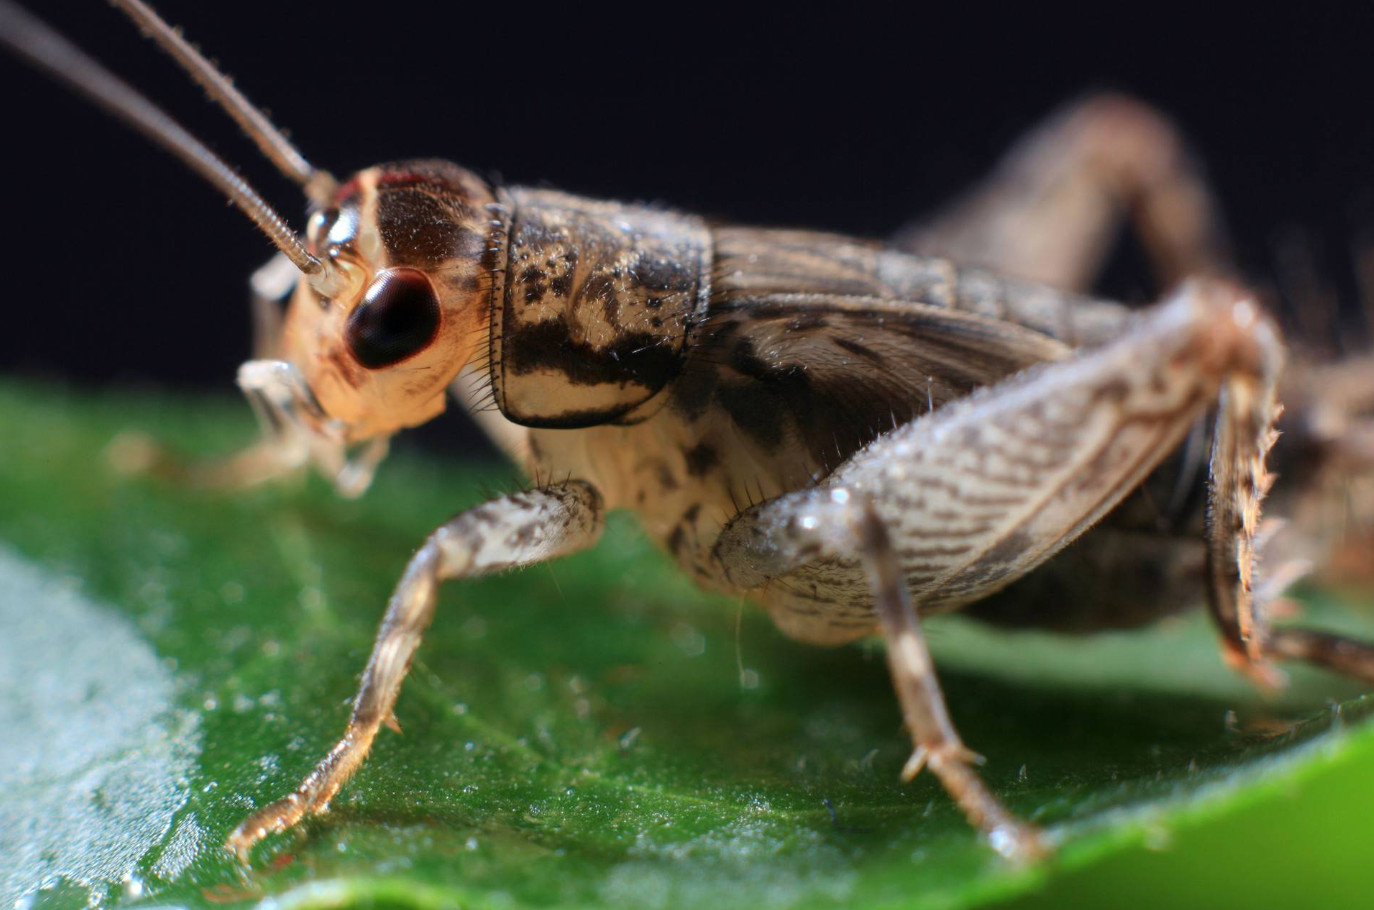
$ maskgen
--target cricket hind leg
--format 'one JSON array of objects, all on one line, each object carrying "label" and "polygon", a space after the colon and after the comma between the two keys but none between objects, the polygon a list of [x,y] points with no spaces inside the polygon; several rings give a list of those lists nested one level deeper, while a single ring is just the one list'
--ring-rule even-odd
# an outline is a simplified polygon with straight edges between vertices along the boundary
[{"label": "cricket hind leg", "polygon": [[1230,275],[1230,256],[1217,204],[1177,131],[1166,118],[1144,104],[1121,95],[1103,94],[1086,98],[1057,113],[1014,146],[982,186],[937,217],[907,226],[893,239],[896,246],[920,253],[939,255],[1068,290],[1086,291],[1108,255],[1118,221],[1128,217],[1138,232],[1165,288],[1190,275]]},{"label": "cricket hind leg", "polygon": [[[1225,282],[1187,284],[1173,300],[1141,315],[1121,339],[1071,360],[1040,366],[894,429],[851,457],[817,487],[768,500],[742,512],[725,527],[712,553],[725,580],[768,603],[776,619],[791,610],[822,625],[866,606],[873,624],[887,636],[894,681],[916,745],[909,772],[928,764],[975,825],[1007,856],[1032,856],[1044,846],[1033,826],[1016,820],[983,783],[948,719],[911,603],[929,611],[970,603],[997,591],[1046,561],[1119,503],[1180,443],[1230,376],[1259,373],[1265,352],[1277,341],[1247,297]],[[836,628],[833,641],[854,637],[852,628]],[[812,626],[810,638],[823,641],[820,626]]]},{"label": "cricket hind leg", "polygon": [[345,734],[293,793],[252,814],[231,832],[225,844],[246,864],[251,847],[268,834],[287,830],[306,816],[326,812],[331,799],[364,760],[382,724],[399,730],[392,711],[412,658],[434,613],[437,587],[441,581],[484,574],[566,555],[593,545],[604,526],[601,495],[587,483],[572,481],[542,488],[508,494],[468,510],[436,529],[411,559],[389,602],[358,690]]},{"label": "cricket hind leg", "polygon": [[[1275,477],[1266,468],[1266,458],[1278,435],[1274,425],[1281,411],[1276,402],[1279,365],[1277,351],[1259,375],[1233,377],[1223,389],[1214,431],[1208,492],[1206,573],[1209,608],[1221,633],[1223,654],[1229,664],[1267,688],[1281,687],[1283,678],[1271,668],[1270,660],[1306,662],[1374,685],[1374,645],[1335,634],[1295,627],[1269,627],[1266,596],[1257,593],[1255,536],[1259,525],[1260,505]],[[1287,568],[1281,565],[1272,571],[1283,575]]]},{"label": "cricket hind leg", "polygon": [[1144,482],[1086,534],[1036,570],[999,591],[964,608],[964,614],[995,626],[1076,634],[1135,629],[1195,608],[1204,580],[1205,548],[1203,538],[1208,443],[1208,423],[1201,419],[1194,423],[1185,443],[1155,469]]}]

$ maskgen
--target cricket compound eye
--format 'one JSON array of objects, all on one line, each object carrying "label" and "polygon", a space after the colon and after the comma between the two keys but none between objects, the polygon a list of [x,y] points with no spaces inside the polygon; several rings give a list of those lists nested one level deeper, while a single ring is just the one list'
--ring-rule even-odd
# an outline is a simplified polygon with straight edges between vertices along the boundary
[{"label": "cricket compound eye", "polygon": [[353,356],[364,368],[375,369],[390,366],[417,354],[429,345],[437,333],[440,321],[440,307],[432,285],[424,273],[416,269],[396,268],[381,272],[369,287],[361,304],[348,316],[344,337]]}]

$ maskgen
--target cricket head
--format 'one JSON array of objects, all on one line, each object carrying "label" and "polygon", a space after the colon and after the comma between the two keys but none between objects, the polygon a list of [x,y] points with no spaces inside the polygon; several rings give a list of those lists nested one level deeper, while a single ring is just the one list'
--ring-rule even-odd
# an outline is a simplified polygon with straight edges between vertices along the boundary
[{"label": "cricket head", "polygon": [[309,220],[305,248],[325,266],[299,283],[288,307],[278,351],[282,359],[294,366],[323,415],[341,428],[348,445],[366,441],[427,421],[443,411],[447,387],[466,364],[487,355],[494,277],[502,223],[494,214],[495,199],[489,186],[473,175],[447,162],[424,160],[383,165],[362,171],[338,187]]},{"label": "cricket head", "polygon": [[428,421],[444,410],[449,383],[472,361],[488,359],[493,294],[499,289],[498,268],[504,222],[492,191],[482,180],[446,161],[420,160],[381,165],[361,171],[339,186],[331,179],[315,193],[302,251],[306,257],[277,336],[270,340],[270,359],[251,360],[239,369],[238,383],[255,408],[282,461],[313,464],[346,496],[365,490],[393,432]]},{"label": "cricket head", "polygon": [[[244,363],[237,378],[272,440],[272,462],[279,465],[314,463],[345,494],[364,490],[392,432],[427,421],[443,410],[446,387],[475,356],[487,357],[493,287],[503,223],[490,186],[446,161],[411,161],[365,169],[342,184],[309,163],[286,137],[217,68],[141,0],[112,0],[220,105],[278,169],[302,188],[313,213],[301,237],[239,174],[152,103],[40,21],[9,3],[0,4],[0,44],[92,100],[175,156],[221,192],[257,226],[298,272],[287,313],[274,337],[259,340],[269,358]],[[281,296],[292,286],[272,276],[269,297]],[[275,263],[258,274],[278,272]]]}]

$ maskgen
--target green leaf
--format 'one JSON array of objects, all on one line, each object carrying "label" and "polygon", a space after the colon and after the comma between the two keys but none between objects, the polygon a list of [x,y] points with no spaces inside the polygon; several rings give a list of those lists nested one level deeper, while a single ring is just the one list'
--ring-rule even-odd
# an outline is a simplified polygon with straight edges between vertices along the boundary
[{"label": "green leaf", "polygon": [[[987,755],[986,778],[1014,809],[1046,826],[1061,846],[1049,863],[1012,869],[980,842],[930,776],[898,782],[907,749],[881,655],[873,646],[818,651],[784,640],[758,612],[698,592],[623,519],[594,552],[516,574],[449,586],[396,709],[405,735],[386,734],[327,816],[259,845],[246,872],[219,845],[247,811],[290,790],[340,733],[384,601],[409,554],[429,529],[512,476],[508,468],[401,453],[361,502],[338,501],[316,481],[231,496],[191,492],[163,482],[118,477],[105,468],[102,449],[118,431],[137,427],[190,452],[226,451],[253,438],[244,407],[217,400],[68,392],[11,383],[0,385],[0,907],[213,906],[275,899],[274,907],[748,907],[972,907],[1010,899],[1032,907],[1217,904],[1354,906],[1374,888],[1374,866],[1366,858],[1374,809],[1374,730],[1354,721],[1368,711],[1355,686],[1299,668],[1285,696],[1267,701],[1224,670],[1203,617],[1166,623],[1148,632],[1072,639],[991,633],[954,618],[929,623],[953,715],[969,744]],[[1374,633],[1367,606],[1308,591],[1309,622]]]}]

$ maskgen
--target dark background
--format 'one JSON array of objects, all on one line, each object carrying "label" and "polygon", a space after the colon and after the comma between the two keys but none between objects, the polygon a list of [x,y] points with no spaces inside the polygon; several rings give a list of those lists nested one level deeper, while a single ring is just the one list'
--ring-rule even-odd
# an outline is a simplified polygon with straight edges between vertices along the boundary
[{"label": "dark background", "polygon": [[[340,175],[378,161],[407,156],[445,156],[498,180],[553,185],[580,194],[655,201],[741,222],[791,224],[881,237],[975,181],[1015,137],[1065,100],[1099,87],[1135,93],[1173,114],[1210,170],[1250,277],[1268,283],[1297,236],[1353,313],[1358,292],[1349,248],[1374,229],[1374,66],[1367,44],[1374,18],[1166,18],[1155,10],[1118,9],[1089,18],[1013,18],[970,4],[909,9],[899,18],[835,4],[811,16],[779,8],[757,14],[686,5],[642,6],[630,13],[579,7],[554,13],[516,4],[390,2],[363,5],[166,0],[158,5],[288,128],[308,158]],[[272,251],[264,239],[170,157],[7,57],[1,63],[4,266],[0,371],[95,385],[113,382],[231,390],[234,369],[250,350],[245,278]],[[302,199],[164,57],[112,9],[92,0],[41,9],[48,20],[171,112],[243,171],[299,228]],[[1135,299],[1149,294],[1148,280],[1126,245],[1105,289]]]}]

